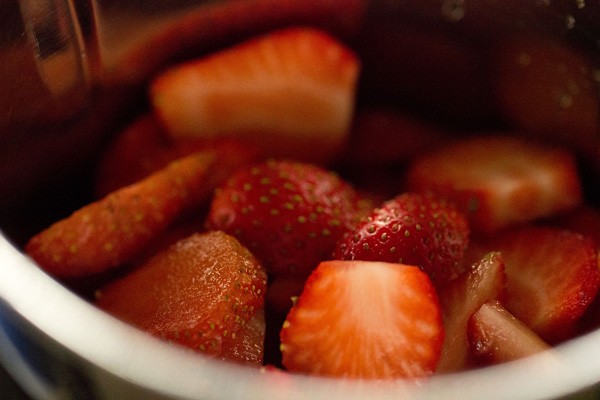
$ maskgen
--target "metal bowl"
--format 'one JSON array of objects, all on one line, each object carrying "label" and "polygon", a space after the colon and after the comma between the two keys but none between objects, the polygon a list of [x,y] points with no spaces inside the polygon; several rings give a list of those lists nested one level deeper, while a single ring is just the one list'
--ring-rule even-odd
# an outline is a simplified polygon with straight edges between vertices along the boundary
[{"label": "metal bowl", "polygon": [[[143,1],[77,0],[65,1],[22,0],[0,3],[0,151],[0,361],[30,396],[40,399],[353,399],[524,399],[595,398],[600,391],[600,331],[594,331],[558,346],[556,355],[542,354],[519,361],[461,373],[436,376],[426,382],[364,382],[286,375],[268,369],[258,370],[208,359],[156,340],[96,309],[86,299],[45,274],[20,251],[27,237],[86,198],[90,171],[110,136],[144,107],[144,86],[153,74],[171,63],[206,53],[261,32],[287,25],[312,25],[326,29],[352,45],[365,59],[364,101],[383,100],[388,104],[429,106],[449,124],[477,127],[495,118],[487,106],[485,86],[477,69],[462,71],[453,55],[477,56],[490,41],[500,41],[517,33],[540,34],[584,50],[593,66],[600,54],[600,7],[597,2],[544,0],[411,0],[395,1],[331,0]],[[377,65],[373,57],[392,50],[401,42],[410,56],[433,54],[427,62],[439,64],[416,64],[403,70],[408,78],[385,76],[386,68]],[[459,52],[438,52],[447,37],[466,46]],[[423,83],[422,91],[410,91],[405,82],[416,79]],[[593,183],[598,175],[591,157],[586,178]],[[438,97],[432,90],[441,81],[448,91]],[[419,33],[407,41],[397,41],[408,33]],[[564,144],[578,149],[569,136]],[[422,71],[414,65],[429,66]]]}]

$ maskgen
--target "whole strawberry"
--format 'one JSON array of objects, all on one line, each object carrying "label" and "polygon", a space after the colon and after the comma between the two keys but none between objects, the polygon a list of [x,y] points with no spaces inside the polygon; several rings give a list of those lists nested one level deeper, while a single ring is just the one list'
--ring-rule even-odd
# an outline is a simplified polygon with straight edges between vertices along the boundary
[{"label": "whole strawberry", "polygon": [[234,174],[227,183],[216,191],[207,219],[207,228],[226,231],[236,237],[258,257],[270,273],[306,277],[323,260],[331,258],[335,244],[345,231],[351,229],[360,217],[364,204],[352,186],[334,174],[315,165],[297,162],[269,160]]},{"label": "whole strawberry", "polygon": [[468,244],[469,230],[466,218],[450,203],[431,194],[404,193],[384,203],[381,207],[377,208],[352,231],[348,233],[338,242],[334,254],[335,259],[393,262],[418,266],[427,273],[436,285],[441,285],[457,276],[462,271],[462,260]]}]

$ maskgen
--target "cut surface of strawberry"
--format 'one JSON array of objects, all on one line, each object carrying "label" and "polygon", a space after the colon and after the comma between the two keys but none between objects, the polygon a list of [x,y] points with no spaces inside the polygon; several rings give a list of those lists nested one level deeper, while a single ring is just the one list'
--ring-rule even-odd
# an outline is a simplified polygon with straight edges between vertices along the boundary
[{"label": "cut surface of strawberry", "polygon": [[343,232],[351,228],[363,207],[361,198],[350,185],[331,172],[311,164],[285,161],[270,160],[241,170],[216,191],[207,217],[207,226],[212,229],[223,230],[235,236],[257,256],[271,273],[306,277],[322,259],[330,259],[334,245]]},{"label": "cut surface of strawberry", "polygon": [[444,321],[444,325],[446,333],[440,361],[436,372],[450,372],[463,370],[471,366],[471,362],[467,335],[469,318],[485,303],[494,300],[504,300],[506,280],[504,260],[500,253],[492,252],[483,257],[480,261],[475,263],[462,275],[451,282],[439,292],[439,296]]},{"label": "cut surface of strawberry", "polygon": [[460,209],[467,214],[472,231],[492,232],[511,225],[530,221],[578,206],[582,201],[582,191],[575,160],[572,154],[564,149],[545,147],[515,136],[495,134],[490,134],[462,140],[419,158],[410,166],[407,177],[408,187],[417,191],[428,190],[437,192],[456,202]]},{"label": "cut surface of strawberry", "polygon": [[463,268],[462,259],[468,245],[469,229],[466,218],[452,203],[429,193],[404,193],[384,203],[359,223],[355,229],[349,232],[337,243],[333,258],[345,260],[354,260],[377,261],[415,265],[427,272],[434,283],[442,285],[459,275]]},{"label": "cut surface of strawberry", "polygon": [[155,109],[170,134],[176,137],[236,137],[257,145],[272,157],[292,157],[306,161],[327,161],[342,146],[348,134],[353,113],[359,64],[355,54],[325,32],[310,28],[288,28],[258,37],[236,46],[174,68],[157,77],[151,85],[151,99]]},{"label": "cut surface of strawberry", "polygon": [[212,189],[210,184],[215,163],[215,153],[210,151],[195,154],[175,161],[141,181],[120,189],[97,201],[84,206],[66,218],[55,223],[30,239],[25,248],[26,253],[45,270],[56,277],[78,277],[101,272],[128,262],[173,221],[191,208],[208,199]]},{"label": "cut surface of strawberry", "polygon": [[221,232],[208,232],[193,235],[180,241],[158,254],[129,274],[99,290],[96,303],[99,307],[116,317],[166,341],[173,342],[216,357],[230,357],[234,360],[251,361],[260,355],[256,351],[257,335],[265,330],[259,315],[249,328],[243,328],[263,307],[266,284],[266,273],[255,257],[234,238]]},{"label": "cut surface of strawberry", "polygon": [[372,379],[427,377],[432,374],[439,359],[444,332],[442,324],[440,308],[434,288],[428,276],[416,267],[398,264],[356,261],[325,261],[310,275],[302,293],[288,315],[281,331],[282,364],[290,371],[314,375]]},{"label": "cut surface of strawberry", "polygon": [[516,318],[502,306],[500,302],[492,301],[482,304],[469,320],[468,325],[469,349],[478,363],[486,365],[511,361],[536,354],[552,348],[525,324]]},{"label": "cut surface of strawberry", "polygon": [[490,249],[501,252],[504,258],[507,278],[505,307],[517,318],[522,321],[546,341],[552,344],[569,338],[574,335],[578,321],[595,298],[600,284],[600,272],[598,265],[596,245],[593,240],[578,233],[550,227],[524,226],[498,235],[474,246],[486,253]]}]

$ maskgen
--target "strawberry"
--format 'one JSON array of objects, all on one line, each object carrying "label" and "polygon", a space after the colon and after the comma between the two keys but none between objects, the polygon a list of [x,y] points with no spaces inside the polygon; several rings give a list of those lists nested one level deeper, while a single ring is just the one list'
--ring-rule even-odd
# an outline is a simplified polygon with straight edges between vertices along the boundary
[{"label": "strawberry", "polygon": [[334,260],[322,262],[309,277],[302,293],[288,315],[280,334],[283,365],[290,371],[324,376],[375,379],[396,378],[402,377],[411,378],[426,377],[433,373],[439,358],[444,334],[440,308],[435,290],[428,276],[417,267],[390,263]]},{"label": "strawberry", "polygon": [[[304,0],[300,3],[296,0],[247,0],[243,1],[203,3],[200,7],[187,7],[184,13],[164,24],[153,24],[150,39],[140,41],[121,57],[116,59],[115,65],[107,70],[104,78],[114,86],[143,82],[165,67],[165,63],[195,54],[204,54],[253,36],[278,28],[289,26],[312,26],[332,32],[343,38],[354,36],[363,24],[367,5],[364,0]],[[116,33],[114,40],[122,40],[120,31],[106,31],[107,36]]]},{"label": "strawberry", "polygon": [[505,119],[516,129],[525,131],[552,141],[557,140],[574,148],[590,157],[598,157],[594,150],[598,147],[597,134],[600,127],[600,105],[597,93],[597,84],[594,74],[594,66],[579,52],[572,47],[566,46],[556,41],[524,36],[519,36],[513,39],[501,41],[499,46],[491,51],[491,60],[494,67],[492,73],[495,89],[496,102]]},{"label": "strawberry", "polygon": [[358,163],[362,165],[380,164],[387,165],[400,162],[406,162],[414,155],[430,149],[434,146],[438,147],[447,142],[451,136],[441,128],[429,122],[411,115],[382,107],[370,107],[365,109],[358,110],[353,125],[347,148],[344,153],[344,158],[350,165]]},{"label": "strawberry", "polygon": [[507,277],[505,306],[508,311],[526,324],[547,342],[554,343],[570,338],[574,335],[579,320],[596,296],[600,283],[600,272],[598,265],[596,246],[593,240],[578,233],[550,227],[522,226],[495,236],[473,246],[483,252],[493,249],[501,252],[505,260],[505,268]]},{"label": "strawberry", "polygon": [[126,276],[105,286],[99,290],[96,301],[97,306],[114,316],[163,340],[176,343],[215,357],[250,361],[259,357],[253,348],[260,343],[255,337],[263,329],[259,313],[263,305],[266,283],[265,271],[252,254],[234,238],[221,232],[207,232],[186,237],[165,250],[158,253],[147,262]]},{"label": "strawberry", "polygon": [[436,372],[451,372],[465,369],[470,366],[470,359],[467,332],[467,327],[469,319],[483,304],[489,301],[504,299],[506,280],[504,260],[500,253],[489,253],[482,259],[471,266],[469,270],[451,282],[439,292],[439,296],[446,333],[440,361]]},{"label": "strawberry", "polygon": [[516,318],[497,301],[492,301],[482,304],[469,320],[468,325],[469,349],[480,364],[496,364],[526,357],[550,349],[549,345],[545,342],[525,324]]},{"label": "strawberry", "polygon": [[143,180],[114,192],[102,199],[82,207],[69,216],[55,223],[30,239],[25,248],[26,253],[34,259],[44,270],[57,277],[77,277],[101,272],[128,262],[173,221],[181,215],[209,197],[212,188],[211,177],[218,163],[213,152],[205,152],[192,155],[174,162]]},{"label": "strawberry", "polygon": [[550,225],[573,231],[578,232],[591,238],[595,241],[596,245],[600,250],[600,209],[589,204],[583,204],[579,207],[558,215],[553,216],[546,222]]},{"label": "strawberry", "polygon": [[361,221],[354,230],[349,232],[337,243],[334,253],[334,259],[396,262],[418,266],[425,271],[436,285],[442,285],[462,272],[462,259],[468,244],[469,229],[466,219],[451,203],[430,194],[404,193],[386,202]]},{"label": "strawberry", "polygon": [[95,186],[95,192],[99,199],[120,188],[136,182],[161,169],[176,159],[201,151],[215,151],[221,165],[219,169],[223,173],[212,175],[216,178],[229,174],[232,170],[259,158],[259,154],[257,150],[236,140],[206,140],[197,138],[177,140],[173,139],[167,134],[154,114],[150,113],[139,117],[131,123],[115,137],[103,155],[97,170]]},{"label": "strawberry", "polygon": [[314,165],[296,162],[269,160],[238,172],[216,191],[207,218],[207,226],[211,229],[222,230],[235,236],[257,256],[270,273],[306,277],[321,260],[330,258],[334,245],[343,232],[351,228],[362,207],[361,198],[349,184],[330,172]]},{"label": "strawberry", "polygon": [[491,134],[462,140],[423,156],[414,161],[407,174],[407,182],[409,189],[417,191],[430,190],[441,194],[456,202],[458,206],[468,217],[472,231],[490,233],[505,227],[543,217],[578,206],[582,201],[582,191],[575,160],[571,153],[563,149],[544,147],[521,138],[505,135]]},{"label": "strawberry", "polygon": [[328,161],[339,150],[348,134],[353,112],[359,64],[355,54],[324,32],[310,28],[289,28],[264,35],[205,57],[171,68],[152,82],[150,96],[154,107],[172,137],[235,137],[256,145],[268,155],[275,157],[292,157],[306,161]]}]

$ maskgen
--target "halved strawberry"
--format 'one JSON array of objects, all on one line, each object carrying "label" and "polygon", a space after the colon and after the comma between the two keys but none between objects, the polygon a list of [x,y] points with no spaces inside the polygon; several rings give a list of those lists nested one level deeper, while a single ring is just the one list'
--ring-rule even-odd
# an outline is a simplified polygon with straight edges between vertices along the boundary
[{"label": "halved strawberry", "polygon": [[26,253],[34,259],[44,270],[57,277],[75,277],[98,273],[117,266],[129,261],[173,221],[185,212],[207,199],[213,188],[211,180],[213,172],[218,165],[214,152],[209,151],[192,155],[174,162],[143,180],[114,192],[102,199],[84,206],[66,218],[55,223],[30,239],[25,248]]},{"label": "halved strawberry", "polygon": [[593,240],[578,233],[550,227],[524,226],[505,232],[487,240],[485,244],[477,243],[470,252],[476,247],[485,252],[491,250],[500,251],[504,257],[507,278],[505,307],[517,318],[526,324],[547,342],[553,343],[573,337],[578,321],[595,298],[600,284],[600,271],[598,264],[596,245]]},{"label": "halved strawberry", "polygon": [[491,301],[485,303],[473,314],[468,323],[469,348],[475,359],[481,364],[496,364],[511,361],[539,353],[552,348],[524,323],[516,318],[497,301]]},{"label": "halved strawberry", "polygon": [[113,140],[101,158],[96,174],[95,193],[99,198],[103,197],[116,190],[134,183],[163,168],[176,159],[202,151],[211,151],[215,152],[220,164],[219,173],[212,175],[215,180],[222,178],[243,165],[260,158],[259,152],[253,146],[242,143],[238,140],[209,140],[201,138],[174,139],[166,133],[160,122],[154,114],[148,113],[139,117],[123,129]]},{"label": "halved strawberry", "polygon": [[235,236],[257,256],[270,273],[306,277],[321,260],[330,258],[336,242],[346,230],[350,229],[362,210],[362,199],[349,184],[331,172],[311,164],[286,161],[270,160],[239,171],[216,191],[207,219],[207,226],[211,229],[223,230]]},{"label": "halved strawberry", "polygon": [[334,258],[344,260],[354,260],[377,261],[416,265],[425,271],[436,285],[442,285],[459,275],[463,268],[462,259],[468,245],[469,229],[466,219],[452,203],[431,194],[405,193],[383,203],[360,222],[354,230],[349,231],[338,241],[334,253]]},{"label": "halved strawberry", "polygon": [[353,112],[359,63],[355,54],[325,32],[310,28],[291,28],[273,32],[203,58],[172,68],[156,78],[151,85],[151,99],[155,109],[172,137],[236,137],[256,145],[272,157],[292,157],[306,161],[327,161],[339,150],[348,133]]},{"label": "halved strawberry", "polygon": [[259,331],[265,331],[259,316],[246,331],[244,327],[262,309],[266,285],[266,273],[255,257],[234,238],[221,232],[207,232],[185,238],[163,251],[129,274],[99,290],[96,303],[102,309],[118,318],[166,341],[173,342],[216,357],[256,362],[260,353],[249,348],[257,345],[256,336]]},{"label": "halved strawberry", "polygon": [[439,292],[439,296],[446,333],[442,353],[437,372],[449,372],[462,370],[469,367],[471,362],[468,344],[467,329],[468,321],[481,305],[492,300],[504,300],[506,280],[504,260],[501,254],[493,251],[471,266],[469,270],[453,281]]},{"label": "halved strawberry", "polygon": [[515,136],[489,134],[462,140],[420,157],[410,166],[407,177],[408,187],[412,190],[430,190],[444,195],[456,202],[461,210],[467,214],[473,231],[492,232],[510,225],[529,221],[578,206],[582,200],[582,191],[575,160],[572,154],[564,149],[545,147]]},{"label": "halved strawberry", "polygon": [[288,316],[281,331],[282,363],[289,371],[328,376],[375,379],[405,377],[409,378],[426,377],[433,373],[439,358],[444,334],[439,303],[435,291],[428,276],[416,267],[398,264],[356,261],[327,261],[320,264],[310,276],[304,289]]}]

